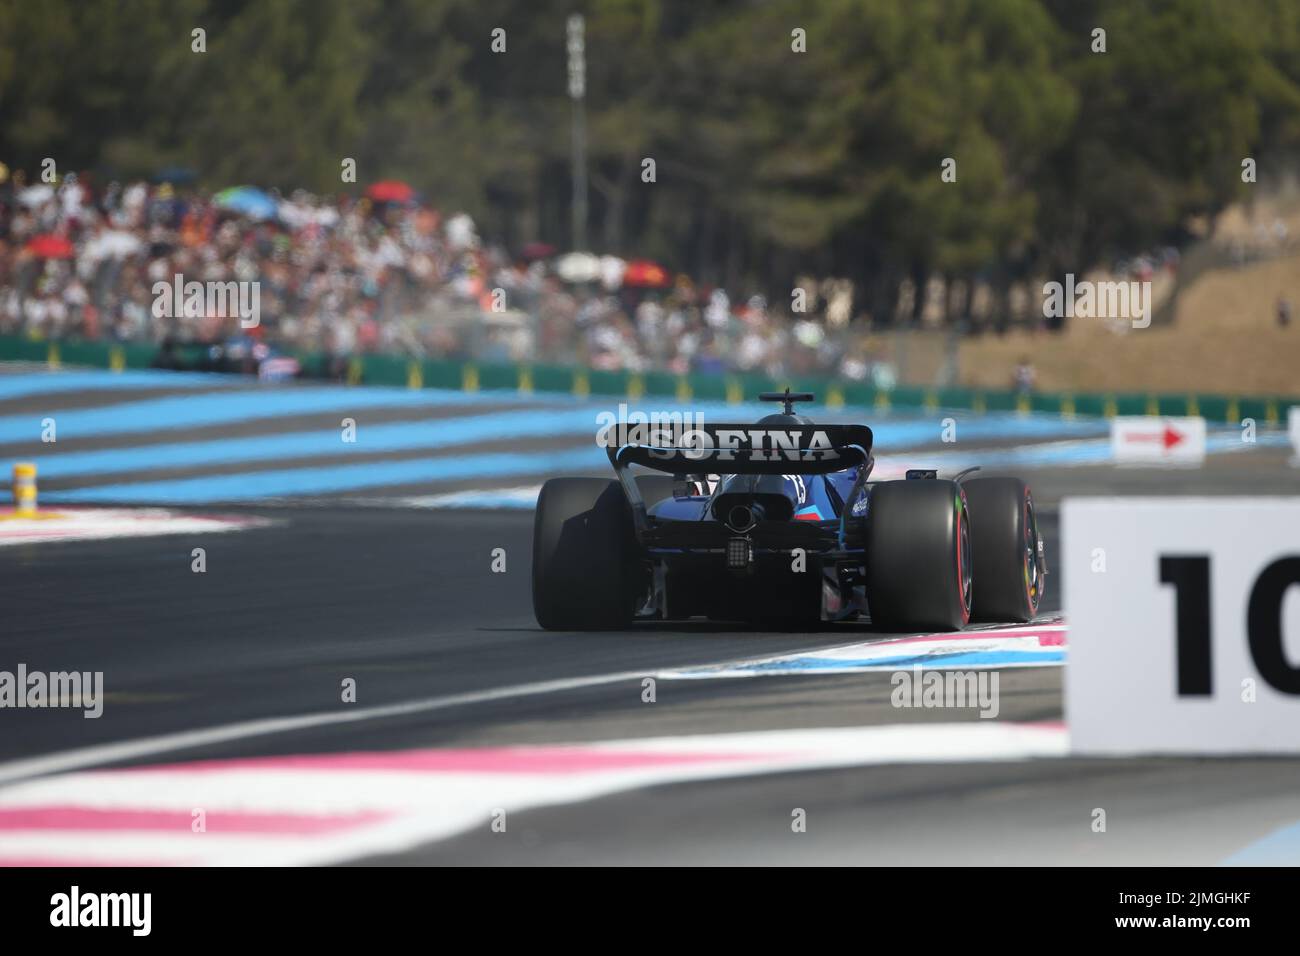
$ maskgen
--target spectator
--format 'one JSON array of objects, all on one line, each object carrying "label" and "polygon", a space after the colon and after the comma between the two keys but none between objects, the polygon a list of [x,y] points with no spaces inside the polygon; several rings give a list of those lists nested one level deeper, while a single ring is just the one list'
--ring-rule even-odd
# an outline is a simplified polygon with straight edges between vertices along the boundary
[{"label": "spectator", "polygon": [[[269,194],[273,216],[259,219],[224,207],[215,195],[141,182],[99,184],[70,172],[61,183],[30,185],[19,170],[11,176],[0,205],[0,334],[156,342],[163,365],[182,366],[187,344],[248,353],[247,335],[235,315],[155,314],[155,283],[256,281],[260,305],[259,347],[325,355],[332,374],[344,376],[351,355],[372,352],[555,363],[586,362],[597,369],[690,372],[758,372],[776,376],[831,373],[840,368],[851,378],[893,385],[893,366],[863,361],[860,338],[847,328],[852,286],[842,281],[825,285],[820,314],[776,315],[762,296],[734,296],[722,288],[697,286],[683,275],[668,289],[629,288],[621,282],[625,264],[609,256],[601,260],[598,281],[567,286],[543,260],[515,261],[502,248],[485,241],[469,214],[443,214],[422,204],[319,197],[298,189],[289,198]],[[27,248],[39,235],[48,245]],[[497,315],[503,302],[513,316]]]},{"label": "spectator", "polygon": [[1036,385],[1037,373],[1028,356],[1022,356],[1019,361],[1013,373],[1013,389],[1022,394],[1032,393]]}]

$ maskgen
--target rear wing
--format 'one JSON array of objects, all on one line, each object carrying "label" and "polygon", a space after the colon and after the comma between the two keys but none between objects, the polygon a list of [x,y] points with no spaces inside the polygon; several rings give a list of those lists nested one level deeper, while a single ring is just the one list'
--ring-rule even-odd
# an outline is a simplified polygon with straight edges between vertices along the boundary
[{"label": "rear wing", "polygon": [[644,442],[615,446],[612,441],[605,446],[611,463],[618,472],[633,464],[675,475],[700,474],[826,474],[866,463],[870,460],[873,437],[871,429],[864,425],[790,425],[716,424],[684,430],[649,431]]}]

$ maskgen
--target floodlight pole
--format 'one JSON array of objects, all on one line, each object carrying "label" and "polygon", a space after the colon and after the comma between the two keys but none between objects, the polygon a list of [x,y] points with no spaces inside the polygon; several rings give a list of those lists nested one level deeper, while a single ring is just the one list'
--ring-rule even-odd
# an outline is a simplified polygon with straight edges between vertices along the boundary
[{"label": "floodlight pole", "polygon": [[586,158],[585,100],[585,21],[581,14],[572,14],[567,20],[568,91],[573,104],[572,117],[572,231],[573,250],[587,251],[586,228],[588,213]]}]

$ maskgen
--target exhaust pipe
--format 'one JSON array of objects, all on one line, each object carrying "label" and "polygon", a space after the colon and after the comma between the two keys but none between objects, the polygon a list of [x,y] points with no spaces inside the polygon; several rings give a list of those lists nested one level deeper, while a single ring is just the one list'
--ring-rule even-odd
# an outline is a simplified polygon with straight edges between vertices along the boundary
[{"label": "exhaust pipe", "polygon": [[763,520],[764,512],[761,504],[756,503],[752,504],[736,504],[728,510],[724,522],[729,529],[738,533],[745,533],[752,529],[759,521]]}]

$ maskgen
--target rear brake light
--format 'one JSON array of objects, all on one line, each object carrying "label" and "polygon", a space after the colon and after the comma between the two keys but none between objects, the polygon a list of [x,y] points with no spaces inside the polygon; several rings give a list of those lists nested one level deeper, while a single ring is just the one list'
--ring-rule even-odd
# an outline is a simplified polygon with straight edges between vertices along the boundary
[{"label": "rear brake light", "polygon": [[726,554],[728,569],[741,570],[748,568],[753,559],[753,551],[751,541],[746,538],[730,538],[727,543]]}]

